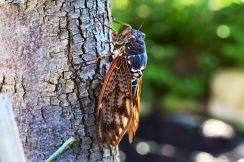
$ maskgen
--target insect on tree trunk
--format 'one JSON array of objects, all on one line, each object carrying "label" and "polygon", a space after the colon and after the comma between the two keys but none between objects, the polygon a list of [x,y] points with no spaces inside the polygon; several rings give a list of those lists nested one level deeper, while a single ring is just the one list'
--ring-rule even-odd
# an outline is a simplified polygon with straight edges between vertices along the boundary
[{"label": "insect on tree trunk", "polygon": [[46,159],[54,152],[68,139],[73,136],[76,140],[75,144],[63,154],[59,157],[58,161],[119,161],[117,149],[109,150],[105,150],[102,155],[98,148],[95,137],[95,111],[103,77],[109,64],[107,60],[101,60],[91,65],[83,66],[82,62],[86,61],[103,53],[111,51],[113,47],[107,42],[111,40],[111,31],[100,22],[111,26],[110,0],[58,0],[54,1],[48,0],[27,1],[23,2],[15,1],[4,1],[0,0],[0,88],[0,92],[7,94],[11,98],[17,122],[27,161],[34,162],[42,161]]}]

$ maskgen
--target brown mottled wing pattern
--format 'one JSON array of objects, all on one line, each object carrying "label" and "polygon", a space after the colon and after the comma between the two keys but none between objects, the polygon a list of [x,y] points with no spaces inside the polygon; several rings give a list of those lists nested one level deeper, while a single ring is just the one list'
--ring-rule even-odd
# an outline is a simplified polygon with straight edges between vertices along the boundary
[{"label": "brown mottled wing pattern", "polygon": [[128,134],[129,142],[131,143],[136,131],[138,127],[139,119],[140,102],[141,84],[142,86],[142,78],[141,76],[138,80],[138,83],[136,93],[133,99],[133,115],[132,120],[128,129]]},{"label": "brown mottled wing pattern", "polygon": [[131,88],[131,76],[129,67],[126,59],[120,55],[113,61],[107,73],[106,74],[105,79],[100,95],[98,104],[98,108],[96,118],[96,134],[98,143],[100,148],[107,147],[111,148],[116,146],[120,141],[127,130],[131,122],[133,115],[133,102]]}]

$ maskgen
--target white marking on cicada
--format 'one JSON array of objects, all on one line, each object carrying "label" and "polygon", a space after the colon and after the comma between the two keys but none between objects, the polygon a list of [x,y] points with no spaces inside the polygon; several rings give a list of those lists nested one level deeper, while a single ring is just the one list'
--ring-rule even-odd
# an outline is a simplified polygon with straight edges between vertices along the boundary
[{"label": "white marking on cicada", "polygon": [[138,69],[131,68],[131,71],[134,72],[138,72]]},{"label": "white marking on cicada", "polygon": [[143,65],[140,69],[137,69],[131,68],[131,72],[133,72],[133,75],[137,77],[141,76],[142,75],[145,68]]},{"label": "white marking on cicada", "polygon": [[133,77],[134,76],[138,78],[139,76],[139,74],[137,73],[133,73]]},{"label": "white marking on cicada", "polygon": [[128,59],[128,64],[132,65],[131,64],[130,59],[129,61]]},{"label": "white marking on cicada", "polygon": [[118,49],[114,51],[113,52],[112,58],[114,59],[119,56],[120,50],[121,49]]},{"label": "white marking on cicada", "polygon": [[132,78],[132,82],[133,82],[138,79],[136,78]]},{"label": "white marking on cicada", "polygon": [[140,71],[144,70],[145,68],[143,65],[140,69]]}]

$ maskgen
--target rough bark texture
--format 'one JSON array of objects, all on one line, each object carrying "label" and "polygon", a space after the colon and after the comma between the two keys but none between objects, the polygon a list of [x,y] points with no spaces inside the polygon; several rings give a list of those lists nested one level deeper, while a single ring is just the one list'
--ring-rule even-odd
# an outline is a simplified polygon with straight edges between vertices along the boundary
[{"label": "rough bark texture", "polygon": [[19,128],[20,135],[28,161],[33,162],[42,161],[47,158],[66,140],[71,136],[74,136],[78,142],[57,160],[60,161],[118,161],[118,150],[105,150],[102,156],[95,141],[95,109],[104,74],[108,66],[108,61],[104,60],[99,61],[95,64],[87,66],[80,66],[83,61],[88,60],[102,53],[109,52],[112,48],[106,41],[111,40],[111,31],[100,23],[96,18],[98,18],[106,24],[111,25],[110,0],[44,0],[40,1],[27,1],[23,4],[19,4],[8,2],[0,5],[0,92],[7,93],[12,99],[15,113]]}]

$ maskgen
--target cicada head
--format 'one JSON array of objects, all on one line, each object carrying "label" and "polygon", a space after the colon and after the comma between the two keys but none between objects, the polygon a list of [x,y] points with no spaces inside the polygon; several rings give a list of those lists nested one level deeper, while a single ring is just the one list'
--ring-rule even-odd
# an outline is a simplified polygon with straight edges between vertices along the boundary
[{"label": "cicada head", "polygon": [[138,30],[132,29],[132,30],[129,36],[128,43],[126,43],[126,51],[127,55],[135,55],[145,53],[146,50],[144,38],[145,38],[145,34]]},{"label": "cicada head", "polygon": [[123,44],[125,45],[131,42],[138,41],[144,42],[145,34],[138,30],[133,29],[129,28],[126,28],[121,34],[118,38],[117,43],[119,44]]},{"label": "cicada head", "polygon": [[131,36],[131,38],[132,36],[131,41],[139,41],[144,42],[145,36],[146,35],[142,32],[138,30],[134,29],[132,29]]}]

